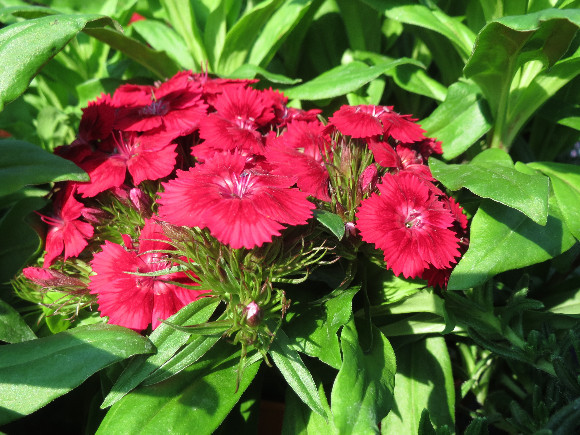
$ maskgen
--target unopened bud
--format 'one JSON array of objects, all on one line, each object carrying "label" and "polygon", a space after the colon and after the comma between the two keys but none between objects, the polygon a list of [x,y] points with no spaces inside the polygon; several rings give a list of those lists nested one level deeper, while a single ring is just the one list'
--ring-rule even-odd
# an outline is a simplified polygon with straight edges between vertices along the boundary
[{"label": "unopened bud", "polygon": [[374,190],[376,186],[378,179],[378,172],[377,168],[375,164],[371,164],[363,171],[359,179],[359,185],[363,194],[368,194]]},{"label": "unopened bud", "polygon": [[245,307],[244,311],[246,318],[247,323],[251,326],[257,326],[261,322],[263,314],[259,306],[256,302],[252,301]]},{"label": "unopened bud", "polygon": [[82,281],[76,278],[71,277],[55,270],[45,268],[33,267],[26,267],[22,272],[24,276],[36,284],[42,287],[86,287],[86,284]]},{"label": "unopened bud", "polygon": [[356,227],[354,223],[352,222],[348,222],[346,223],[345,224],[345,235],[348,237],[355,237],[356,235]]},{"label": "unopened bud", "polygon": [[150,197],[144,192],[138,188],[132,188],[129,192],[129,197],[132,203],[139,212],[139,213],[145,217],[151,217],[151,209],[152,201]]}]

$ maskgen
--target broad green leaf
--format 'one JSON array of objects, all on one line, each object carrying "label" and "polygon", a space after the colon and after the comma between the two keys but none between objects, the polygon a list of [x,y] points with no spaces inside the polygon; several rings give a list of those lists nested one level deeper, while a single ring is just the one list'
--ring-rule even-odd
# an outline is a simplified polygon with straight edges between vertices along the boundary
[{"label": "broad green leaf", "polygon": [[[479,34],[473,52],[464,69],[465,76],[470,78],[478,84],[489,102],[494,117],[502,119],[505,115],[506,103],[515,73],[523,64],[531,60],[538,60],[546,67],[552,66],[566,51],[580,23],[580,10],[568,10],[549,9],[525,15],[504,17],[487,24]],[[524,82],[522,88],[528,84]]]},{"label": "broad green leaf", "polygon": [[355,50],[367,50],[373,52],[381,52],[381,17],[375,9],[358,0],[336,0],[345,27],[349,42],[349,46]]},{"label": "broad green leaf", "polygon": [[109,365],[127,358],[132,355],[153,352],[154,348],[149,340],[128,329],[114,325],[98,324],[76,328],[49,337],[3,346],[0,356],[0,425],[33,412],[79,385],[91,375]]},{"label": "broad green leaf", "polygon": [[9,343],[17,343],[35,339],[36,335],[25,322],[17,311],[4,301],[0,299],[0,340]]},{"label": "broad green leaf", "polygon": [[298,307],[295,315],[286,327],[285,331],[293,343],[293,348],[298,351],[317,358],[335,368],[339,369],[342,361],[337,333],[342,326],[347,323],[352,315],[352,300],[355,294],[359,291],[361,287],[353,287],[320,304],[304,304],[304,308]]},{"label": "broad green leaf", "polygon": [[439,427],[445,425],[454,428],[455,414],[455,390],[450,358],[444,338],[440,337],[430,337],[402,346],[396,350],[397,366],[394,393],[396,412],[392,412],[382,421],[381,430],[382,434],[417,434],[422,411],[427,409],[434,424]]},{"label": "broad green leaf", "polygon": [[[177,330],[162,322],[149,337],[150,341],[157,347],[157,353],[148,357],[140,356],[133,359],[120,376],[103,402],[100,408],[106,408],[114,404],[130,391],[136,387],[146,378],[171,358],[189,338],[189,334]],[[219,302],[212,298],[202,298],[189,304],[167,320],[177,324],[201,323],[207,321],[217,306]]]},{"label": "broad green leaf", "polygon": [[99,427],[97,434],[121,434],[166,433],[169,427],[173,433],[183,434],[194,432],[199,435],[210,434],[216,429],[238,401],[257,373],[260,363],[258,362],[245,367],[240,377],[239,388],[236,389],[238,361],[240,357],[240,352],[235,352],[231,345],[224,343],[220,347],[215,349],[211,356],[201,362],[191,366],[176,376],[162,383],[137,389],[127,395],[110,409]]},{"label": "broad green leaf", "polygon": [[248,57],[247,63],[266,67],[276,52],[286,40],[294,28],[298,26],[312,4],[313,0],[290,0],[282,3],[275,11],[265,25],[262,32],[251,46],[251,50]]},{"label": "broad green leaf", "polygon": [[449,87],[445,101],[435,109],[431,115],[421,121],[421,125],[427,132],[427,136],[435,138],[442,142],[443,158],[449,160],[458,156],[468,149],[478,140],[492,128],[491,119],[485,102],[477,87],[473,83],[465,82],[457,82]]},{"label": "broad green leaf", "polygon": [[[318,435],[322,434],[331,435],[339,435],[331,420],[327,420],[323,417],[313,411],[301,401],[295,393],[290,389],[286,389],[284,416],[282,431],[282,435],[293,435],[297,434],[312,435]],[[320,399],[327,415],[331,414],[322,383],[318,388]]]},{"label": "broad green leaf", "polygon": [[268,71],[260,67],[254,65],[248,64],[244,64],[228,75],[228,77],[235,78],[252,79],[259,75],[264,78],[269,82],[287,85],[293,85],[298,83],[302,80],[298,79],[292,79],[288,77],[284,76],[280,74],[275,74]]},{"label": "broad green leaf", "polygon": [[333,416],[333,421],[339,433],[378,433],[378,424],[387,414],[393,406],[393,391],[395,387],[395,373],[397,369],[395,354],[387,338],[376,328],[372,326],[372,346],[368,351],[364,352],[359,341],[359,336],[353,319],[342,328],[341,339],[341,344],[343,355],[343,363],[333,385],[331,396],[331,408]]},{"label": "broad green leaf", "polygon": [[549,212],[546,226],[541,226],[516,210],[502,205],[494,201],[484,200],[471,222],[470,247],[466,253],[456,266],[449,279],[448,290],[457,290],[470,288],[482,284],[498,273],[531,265],[550,259],[568,250],[574,243],[574,238],[562,219],[562,215],[555,198],[552,194],[549,200]]},{"label": "broad green leaf", "polygon": [[366,3],[380,12],[385,14],[389,19],[424,28],[439,33],[451,42],[459,54],[463,59],[467,59],[471,52],[475,37],[472,31],[462,23],[459,18],[452,17],[446,14],[431,3],[431,7],[419,4],[412,0],[392,0],[387,2],[380,0],[362,0]]},{"label": "broad green leaf", "polygon": [[466,188],[481,197],[488,198],[518,210],[525,214],[535,222],[543,226],[547,222],[548,208],[549,182],[548,178],[539,174],[531,175],[523,173],[515,169],[509,155],[500,149],[488,149],[479,154],[468,164],[445,164],[433,158],[429,160],[429,166],[434,177],[451,190]]},{"label": "broad green leaf", "polygon": [[412,295],[426,287],[426,282],[419,279],[406,279],[395,276],[391,270],[369,263],[366,267],[366,281],[368,295],[371,305],[375,306],[383,304],[393,304]]},{"label": "broad green leaf", "polygon": [[354,91],[390,70],[400,65],[407,64],[413,64],[421,66],[421,64],[413,59],[402,58],[397,60],[378,64],[370,67],[361,62],[351,62],[347,64],[336,67],[326,72],[306,83],[284,90],[284,94],[291,99],[310,100],[317,100],[341,96]]},{"label": "broad green leaf", "polygon": [[237,21],[231,30],[227,33],[223,49],[215,67],[215,72],[221,75],[227,75],[245,63],[254,43],[261,33],[264,26],[276,10],[283,2],[283,0],[269,0],[259,3],[250,11]]},{"label": "broad green leaf", "polygon": [[190,52],[190,56],[196,64],[195,70],[199,69],[203,62],[207,61],[207,56],[205,48],[202,41],[201,34],[196,22],[193,6],[190,1],[170,0],[160,0],[161,3],[167,14],[171,25],[183,39]]},{"label": "broad green leaf", "polygon": [[23,141],[11,139],[0,140],[0,196],[15,192],[26,185],[37,184],[70,180],[75,181],[89,181],[88,175],[81,169],[71,162],[48,152],[36,145]]},{"label": "broad green leaf", "polygon": [[[387,74],[391,76],[397,85],[406,91],[429,97],[437,101],[443,102],[447,96],[447,88],[436,80],[430,77],[424,69],[415,65],[400,65],[393,70],[387,73]],[[473,116],[472,122],[476,120]]]},{"label": "broad green leaf", "polygon": [[107,44],[113,48],[120,51],[130,58],[139,63],[148,69],[160,79],[165,79],[171,77],[179,70],[179,66],[165,53],[153,49],[135,39],[131,38],[116,30],[101,28],[96,28],[92,29],[85,29],[85,33]]},{"label": "broad green leaf", "polygon": [[317,221],[319,222],[340,240],[342,239],[345,233],[345,225],[341,217],[337,215],[327,211],[321,210],[315,210],[314,215]]},{"label": "broad green leaf", "polygon": [[269,353],[275,365],[280,371],[288,384],[306,405],[315,412],[326,418],[326,413],[322,405],[318,391],[311,375],[301,359],[298,353],[290,347],[290,342],[283,330],[279,329],[274,340],[270,346]]},{"label": "broad green leaf", "polygon": [[440,334],[450,332],[448,323],[446,322],[444,318],[438,315],[429,313],[416,313],[414,314],[406,315],[403,319],[397,320],[391,323],[384,324],[380,323],[380,319],[375,319],[382,333],[387,337],[410,336],[415,336],[423,334]]},{"label": "broad green leaf", "polygon": [[33,19],[11,25],[0,29],[0,57],[2,61],[0,65],[0,111],[8,103],[15,99],[26,90],[30,82],[43,66],[68,44],[78,33],[87,27],[96,27],[115,24],[110,18],[98,15],[78,14],[80,15],[55,15]]},{"label": "broad green leaf", "polygon": [[183,69],[197,70],[198,68],[188,49],[180,35],[170,27],[158,21],[146,19],[135,22],[131,25],[147,43],[156,50],[165,52],[173,61]]},{"label": "broad green leaf", "polygon": [[34,211],[40,209],[46,204],[46,199],[35,197],[25,197],[14,204],[0,219],[0,282],[7,282],[14,278],[20,269],[35,253],[40,254],[40,249],[42,245],[41,239],[37,232],[26,222],[26,218]]},{"label": "broad green leaf", "polygon": [[395,303],[388,303],[377,306],[371,306],[371,313],[375,315],[378,314],[386,314],[391,315],[423,312],[436,314],[442,317],[445,317],[445,310],[444,301],[430,288],[427,288],[415,293],[408,297]]},{"label": "broad green leaf", "polygon": [[532,162],[529,166],[540,171],[550,177],[552,187],[564,220],[568,228],[576,238],[580,241],[580,167],[576,165],[548,162]]}]

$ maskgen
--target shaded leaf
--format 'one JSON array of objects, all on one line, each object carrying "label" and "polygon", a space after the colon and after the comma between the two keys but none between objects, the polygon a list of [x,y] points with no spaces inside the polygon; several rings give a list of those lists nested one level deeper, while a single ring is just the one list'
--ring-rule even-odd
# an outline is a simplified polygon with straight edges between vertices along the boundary
[{"label": "shaded leaf", "polygon": [[337,215],[327,211],[323,210],[315,210],[314,215],[317,221],[319,222],[340,240],[342,239],[345,233],[345,225],[341,217]]},{"label": "shaded leaf", "polygon": [[17,343],[29,340],[33,340],[37,337],[34,333],[22,318],[18,312],[7,303],[0,299],[0,340],[9,343]]}]

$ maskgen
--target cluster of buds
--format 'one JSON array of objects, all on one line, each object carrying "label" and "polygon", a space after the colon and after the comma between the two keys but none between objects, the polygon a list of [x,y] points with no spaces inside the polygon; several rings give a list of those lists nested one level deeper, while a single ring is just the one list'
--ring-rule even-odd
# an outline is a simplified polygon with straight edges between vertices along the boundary
[{"label": "cluster of buds", "polygon": [[[362,245],[383,254],[386,267],[403,276],[424,278],[429,284],[443,287],[467,240],[467,221],[458,204],[437,187],[426,163],[431,154],[441,153],[440,143],[426,137],[415,119],[384,106],[342,106],[325,124],[317,110],[292,109],[283,93],[270,89],[257,90],[254,80],[216,79],[183,71],[167,81],[149,86],[124,84],[112,95],[103,95],[84,108],[76,141],[54,151],[88,172],[91,181],[58,183],[53,192],[52,209],[40,215],[48,227],[43,268],[29,267],[23,273],[32,287],[69,289],[70,300],[82,297],[97,306],[101,316],[111,323],[142,331],[153,329],[184,306],[200,298],[215,297],[226,303],[219,319],[229,325],[226,334],[246,344],[266,348],[272,335],[267,326],[273,318],[280,320],[289,305],[285,292],[276,285],[305,281],[312,269],[336,260],[342,251],[354,258]],[[344,236],[331,235],[316,217],[319,211],[340,217],[344,225]],[[68,276],[72,263],[87,265]]]}]

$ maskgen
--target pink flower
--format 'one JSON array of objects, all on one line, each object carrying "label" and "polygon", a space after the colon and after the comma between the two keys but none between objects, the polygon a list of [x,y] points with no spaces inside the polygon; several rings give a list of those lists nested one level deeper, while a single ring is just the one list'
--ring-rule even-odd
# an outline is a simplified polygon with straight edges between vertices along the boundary
[{"label": "pink flower", "polygon": [[271,241],[272,237],[279,235],[285,225],[304,225],[312,215],[313,204],[307,200],[307,194],[290,187],[296,181],[287,177],[277,176],[264,172],[264,166],[251,166],[243,155],[238,154],[223,153],[185,172],[179,170],[177,178],[164,184],[165,191],[159,195],[159,216],[171,224],[194,227],[208,228],[214,237],[233,248],[252,248]]},{"label": "pink flower", "polygon": [[196,285],[184,272],[165,273],[155,276],[147,276],[130,274],[135,272],[144,273],[163,271],[174,265],[168,255],[159,251],[172,249],[170,245],[164,241],[169,240],[164,234],[160,226],[152,220],[147,220],[140,234],[138,248],[134,247],[128,236],[124,237],[125,247],[112,242],[106,241],[102,251],[96,254],[91,264],[96,275],[91,276],[89,287],[91,294],[96,294],[101,316],[109,316],[109,323],[123,326],[136,330],[145,330],[150,323],[154,329],[165,319],[174,314],[187,304],[201,297],[208,292],[185,289],[174,283],[178,282],[190,285]]},{"label": "pink flower", "polygon": [[459,254],[458,245],[459,241],[454,231],[448,229],[454,224],[454,218],[449,209],[440,201],[427,184],[414,175],[405,172],[394,175],[386,174],[378,186],[380,194],[374,194],[362,202],[357,214],[357,226],[364,241],[371,243],[383,251],[386,264],[397,275],[402,274],[406,277],[419,277],[425,269],[431,266],[440,269],[446,268],[455,262]]},{"label": "pink flower", "polygon": [[424,131],[414,121],[409,115],[401,115],[392,111],[393,107],[389,106],[383,106],[365,105],[353,106],[343,105],[329,120],[330,124],[334,125],[341,133],[357,138],[367,138],[375,136],[384,135],[385,141],[389,135],[394,139],[403,142],[414,142],[422,140]]},{"label": "pink flower", "polygon": [[70,183],[65,189],[58,192],[54,201],[53,212],[53,216],[47,216],[39,214],[42,220],[49,225],[49,227],[46,238],[46,254],[44,258],[44,267],[49,267],[60,254],[64,251],[64,259],[78,256],[88,243],[87,240],[93,236],[94,228],[88,223],[80,220],[81,215],[88,210],[85,206],[74,198],[74,188]]}]

